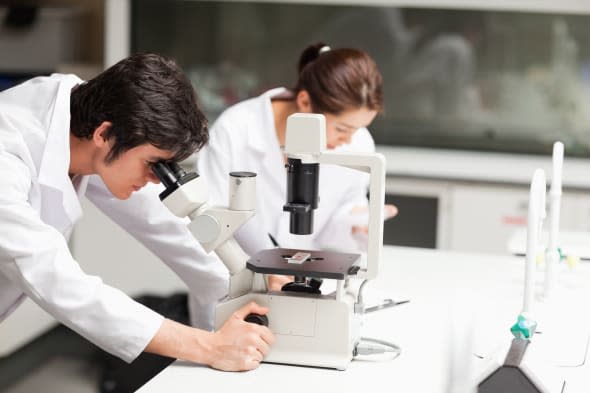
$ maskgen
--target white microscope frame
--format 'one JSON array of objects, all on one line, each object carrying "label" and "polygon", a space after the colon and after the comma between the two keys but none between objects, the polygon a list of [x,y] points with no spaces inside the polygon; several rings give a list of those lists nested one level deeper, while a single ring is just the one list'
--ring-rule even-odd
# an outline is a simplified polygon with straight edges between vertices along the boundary
[{"label": "white microscope frame", "polygon": [[[287,292],[268,292],[264,275],[253,272],[246,268],[248,257],[231,235],[255,213],[255,177],[230,177],[230,199],[229,208],[210,207],[205,203],[208,197],[206,185],[201,177],[182,185],[163,201],[170,210],[179,217],[191,217],[189,228],[207,252],[215,251],[230,272],[230,285],[228,298],[217,306],[215,328],[221,327],[234,311],[252,301],[269,308],[269,326],[275,334],[276,341],[264,360],[271,362],[345,369],[351,361],[355,347],[360,337],[361,316],[365,311],[360,292],[347,297],[344,280],[337,280],[336,293],[328,295],[316,295]],[[317,114],[295,114],[288,117],[285,152],[289,157],[301,159],[303,163],[322,163],[339,165],[370,173],[369,238],[366,266],[361,266],[356,275],[348,277],[367,281],[377,276],[382,250],[385,160],[380,153],[346,153],[326,151],[325,116]]]},{"label": "white microscope frame", "polygon": [[[181,186],[162,201],[176,216],[183,218],[188,216],[191,220],[188,226],[195,238],[199,241],[206,252],[215,251],[229,271],[230,277],[228,296],[232,298],[245,294],[252,289],[255,274],[245,267],[249,257],[231,235],[254,215],[256,202],[255,176],[246,176],[236,177],[230,175],[230,199],[228,208],[224,207],[209,206],[207,202],[209,195],[207,185],[202,177],[194,179]],[[255,280],[259,290],[266,290],[265,279]]]},{"label": "white microscope frame", "polygon": [[[353,353],[360,339],[361,317],[366,311],[361,298],[362,286],[358,294],[353,293],[354,288],[345,288],[345,280],[337,280],[336,293],[321,295],[280,291],[280,292],[259,291],[255,285],[250,293],[220,303],[217,308],[215,326],[219,328],[232,313],[250,301],[254,301],[269,308],[268,321],[276,339],[264,361],[268,362],[346,369],[353,357]],[[341,165],[370,173],[369,230],[369,241],[366,266],[361,262],[357,274],[348,276],[348,279],[368,280],[376,277],[382,252],[383,216],[385,172],[385,160],[382,155],[374,153],[346,153],[326,151],[325,119],[323,115],[315,114],[294,114],[289,117],[287,122],[286,145],[284,150],[288,157],[299,159],[304,163],[321,163]]]},{"label": "white microscope frame", "polygon": [[385,179],[385,159],[383,155],[378,153],[341,152],[326,150],[325,116],[318,114],[297,113],[288,117],[284,153],[290,158],[300,159],[304,163],[334,164],[369,173],[370,177],[369,191],[370,195],[369,206],[369,235],[366,267],[362,267],[354,278],[363,279],[373,279],[377,276],[382,253],[383,237],[383,215]]}]

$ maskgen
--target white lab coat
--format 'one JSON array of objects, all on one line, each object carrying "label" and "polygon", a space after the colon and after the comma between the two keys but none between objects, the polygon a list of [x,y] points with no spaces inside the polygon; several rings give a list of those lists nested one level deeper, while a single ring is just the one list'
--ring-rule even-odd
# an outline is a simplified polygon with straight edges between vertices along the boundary
[{"label": "white lab coat", "polygon": [[[206,256],[188,230],[184,221],[173,216],[158,199],[159,185],[147,186],[124,201],[114,198],[97,175],[78,177],[73,183],[68,175],[69,161],[70,93],[73,86],[83,81],[72,75],[54,75],[34,79],[0,94],[0,321],[7,317],[27,295],[58,320],[107,351],[129,362],[142,352],[161,325],[163,317],[134,301],[120,291],[103,283],[101,278],[85,274],[70,253],[67,243],[73,227],[82,214],[79,198],[84,195],[101,210],[145,245],[171,267],[187,284],[201,307],[199,324],[206,329],[212,325],[214,304],[227,290],[225,270],[213,256]],[[125,261],[105,261],[105,263],[125,263]],[[137,279],[141,280],[141,271],[137,271]]]},{"label": "white lab coat", "polygon": [[[275,237],[280,247],[306,249],[332,249],[358,251],[359,247],[351,234],[353,220],[349,211],[356,206],[367,206],[368,175],[351,169],[332,165],[320,165],[319,204],[314,214],[314,234],[304,236],[294,235],[289,232],[289,213],[282,210],[286,200],[286,170],[275,129],[271,98],[285,92],[285,88],[276,88],[256,97],[237,104],[224,112],[211,128],[209,144],[199,152],[198,171],[205,178],[210,190],[210,203],[228,205],[228,174],[232,171],[251,171],[257,173],[256,215],[235,233],[235,237],[244,250],[251,255],[262,249],[273,248],[268,233]],[[344,151],[371,152],[375,149],[373,140],[367,129],[362,128],[355,133],[350,144],[337,148]]]}]

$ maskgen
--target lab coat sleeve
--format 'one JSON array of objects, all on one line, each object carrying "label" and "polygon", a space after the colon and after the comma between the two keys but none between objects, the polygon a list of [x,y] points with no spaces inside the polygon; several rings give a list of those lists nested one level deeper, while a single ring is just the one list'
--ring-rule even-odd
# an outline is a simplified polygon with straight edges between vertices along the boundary
[{"label": "lab coat sleeve", "polygon": [[18,157],[5,151],[0,147],[0,166],[2,173],[0,177],[0,261],[0,272],[21,288],[33,301],[61,322],[105,350],[129,362],[136,358],[145,348],[161,326],[163,317],[131,299],[122,292],[103,283],[99,277],[85,274],[70,253],[65,238],[54,228],[44,223],[28,201],[28,195],[31,185],[31,175],[28,169]]},{"label": "lab coat sleeve", "polygon": [[209,142],[198,154],[198,159],[196,169],[207,185],[209,192],[209,198],[208,203],[211,205],[227,205],[229,197],[229,187],[228,178],[233,166],[232,159],[232,144],[229,139],[228,130],[217,121],[210,130],[210,138]]},{"label": "lab coat sleeve", "polygon": [[126,200],[120,200],[113,197],[99,177],[93,175],[88,183],[87,198],[109,217],[139,241],[171,268],[187,285],[192,296],[191,303],[191,321],[194,326],[208,330],[213,330],[215,304],[227,294],[228,272],[213,254],[207,254],[193,236],[187,226],[188,219],[182,219],[173,215],[159,199],[158,195],[163,189],[161,185],[149,184]]},{"label": "lab coat sleeve", "polygon": [[[229,120],[222,116],[213,126],[210,133],[210,142],[199,154],[197,169],[204,178],[210,190],[209,204],[214,205],[227,206],[229,202],[229,173],[233,171],[248,171],[257,172],[256,164],[243,157],[245,149],[241,139],[247,134],[247,130],[236,128],[232,129],[231,125],[226,125]],[[261,214],[254,214],[233,236],[248,255],[252,255],[262,249],[272,248],[273,246],[268,235],[268,230],[265,226]],[[257,212],[264,208],[263,204],[264,198],[260,193],[257,197]],[[232,139],[232,132],[234,134],[245,133]],[[257,193],[264,192],[264,190],[257,189]],[[239,124],[233,126],[238,128]]]},{"label": "lab coat sleeve", "polygon": [[329,218],[322,228],[318,228],[314,246],[319,249],[342,249],[344,244],[350,247],[349,251],[363,251],[364,245],[362,242],[359,243],[352,233],[353,226],[358,224],[352,213],[353,209],[359,207],[363,207],[368,208],[368,200],[366,196],[368,188],[368,183],[362,173],[354,174],[350,174],[349,184],[340,195],[339,202],[334,205],[334,209]]},{"label": "lab coat sleeve", "polygon": [[[331,203],[334,208],[324,226],[317,229],[318,234],[315,240],[315,247],[322,249],[342,249],[343,245],[351,245],[350,251],[365,251],[366,243],[363,238],[353,236],[352,229],[354,225],[368,225],[368,201],[367,196],[370,179],[368,173],[341,167],[338,186],[334,188],[339,192],[338,202]],[[350,151],[365,152],[375,152],[375,146],[372,138],[367,130],[363,128],[357,132],[356,138],[351,145],[347,147]],[[353,208],[367,208],[367,214],[352,214]],[[364,220],[359,220],[359,216],[363,216]]]}]

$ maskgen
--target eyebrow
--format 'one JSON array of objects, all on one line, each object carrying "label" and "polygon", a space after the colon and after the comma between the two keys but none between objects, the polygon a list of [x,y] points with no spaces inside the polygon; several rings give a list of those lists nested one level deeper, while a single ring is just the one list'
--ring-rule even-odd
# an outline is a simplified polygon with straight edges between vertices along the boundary
[{"label": "eyebrow", "polygon": [[360,128],[362,127],[358,127],[345,123],[340,123],[342,122],[338,123],[340,126],[344,126],[346,128],[355,129],[355,130],[359,128]]},{"label": "eyebrow", "polygon": [[159,156],[150,156],[148,160],[151,161],[155,162],[160,161],[166,161],[170,160],[170,158]]}]

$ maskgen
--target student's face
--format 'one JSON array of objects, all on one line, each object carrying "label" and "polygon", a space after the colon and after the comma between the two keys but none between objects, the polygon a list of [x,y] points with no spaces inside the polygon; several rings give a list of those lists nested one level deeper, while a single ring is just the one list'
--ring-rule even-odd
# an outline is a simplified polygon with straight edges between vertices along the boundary
[{"label": "student's face", "polygon": [[[377,114],[377,110],[371,110],[365,107],[353,108],[345,110],[337,114],[324,113],[326,120],[326,140],[328,149],[333,149],[341,145],[350,143],[354,134],[358,129],[369,126]],[[300,91],[297,97],[297,111],[305,113],[313,113],[310,97],[306,91]]]},{"label": "student's face", "polygon": [[337,115],[329,114],[328,113],[324,114],[326,118],[327,149],[333,149],[341,145],[350,143],[355,132],[359,129],[368,126],[373,120],[377,113],[375,110],[370,110],[365,107],[362,108],[346,110]]},{"label": "student's face", "polygon": [[126,199],[130,197],[133,192],[138,190],[145,186],[148,182],[159,183],[159,179],[154,174],[151,169],[152,164],[158,161],[170,159],[173,155],[171,152],[159,149],[150,144],[144,144],[126,151],[120,155],[114,160],[108,163],[103,160],[97,166],[97,172],[111,193],[118,199]]}]

